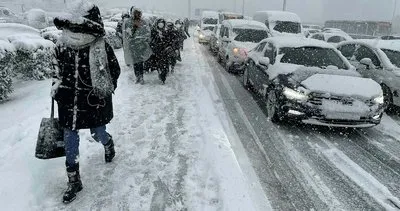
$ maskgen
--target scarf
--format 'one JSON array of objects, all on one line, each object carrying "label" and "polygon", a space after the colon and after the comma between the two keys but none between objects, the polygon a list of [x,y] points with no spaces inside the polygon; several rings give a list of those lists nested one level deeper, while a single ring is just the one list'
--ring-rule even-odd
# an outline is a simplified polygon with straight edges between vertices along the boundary
[{"label": "scarf", "polygon": [[92,86],[92,91],[96,96],[100,98],[104,98],[110,96],[114,91],[114,87],[112,79],[108,65],[108,61],[104,38],[97,38],[93,35],[80,33],[74,33],[67,30],[63,30],[63,33],[59,41],[66,46],[71,48],[75,50],[79,50],[90,46],[89,55],[90,74],[91,78]]}]

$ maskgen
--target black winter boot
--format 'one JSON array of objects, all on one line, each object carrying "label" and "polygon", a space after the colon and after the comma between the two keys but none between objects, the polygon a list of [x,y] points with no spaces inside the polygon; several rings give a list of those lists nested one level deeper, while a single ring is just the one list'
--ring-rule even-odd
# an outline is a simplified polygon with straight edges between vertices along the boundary
[{"label": "black winter boot", "polygon": [[105,146],[104,144],[105,154],[105,162],[107,163],[112,162],[112,160],[115,156],[115,154],[114,143],[112,138],[110,135],[110,139],[109,141]]},{"label": "black winter boot", "polygon": [[77,193],[81,191],[83,189],[81,180],[79,170],[78,170],[71,172],[67,172],[68,177],[69,181],[68,184],[68,188],[64,194],[63,197],[63,203],[67,204],[75,200]]}]

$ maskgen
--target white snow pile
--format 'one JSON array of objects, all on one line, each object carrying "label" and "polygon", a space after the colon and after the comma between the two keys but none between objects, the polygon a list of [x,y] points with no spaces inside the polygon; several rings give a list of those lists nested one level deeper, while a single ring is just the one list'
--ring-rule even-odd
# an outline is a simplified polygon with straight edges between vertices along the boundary
[{"label": "white snow pile", "polygon": [[50,30],[48,31],[42,32],[41,35],[44,39],[51,41],[54,43],[58,43],[57,42],[61,36],[62,32],[62,30]]},{"label": "white snow pile", "polygon": [[118,25],[118,22],[110,21],[105,21],[104,24],[105,27],[107,27],[111,28],[116,29]]},{"label": "white snow pile", "polygon": [[14,46],[16,50],[31,52],[37,51],[39,49],[49,50],[49,51],[53,49],[54,47],[54,43],[48,40],[42,39],[32,39],[26,38],[28,39],[16,39],[11,42]]},{"label": "white snow pile", "polygon": [[16,51],[15,50],[14,46],[10,43],[9,42],[4,40],[0,40],[0,60],[5,57],[7,53],[12,52]]}]

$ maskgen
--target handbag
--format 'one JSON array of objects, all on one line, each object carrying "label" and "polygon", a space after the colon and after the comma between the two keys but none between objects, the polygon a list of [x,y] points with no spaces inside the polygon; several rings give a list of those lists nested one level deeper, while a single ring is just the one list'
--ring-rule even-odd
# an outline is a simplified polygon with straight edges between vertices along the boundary
[{"label": "handbag", "polygon": [[43,118],[41,122],[37,141],[35,153],[35,157],[39,159],[49,159],[61,157],[65,156],[65,144],[63,136],[63,128],[60,126],[58,118],[54,118],[54,100],[52,97],[51,112],[50,118]]}]

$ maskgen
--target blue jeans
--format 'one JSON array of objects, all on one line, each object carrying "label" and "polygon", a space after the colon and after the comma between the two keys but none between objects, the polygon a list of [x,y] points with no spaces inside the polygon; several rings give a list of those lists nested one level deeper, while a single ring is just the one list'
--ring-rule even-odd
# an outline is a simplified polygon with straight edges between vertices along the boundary
[{"label": "blue jeans", "polygon": [[[66,156],[66,163],[67,171],[70,171],[69,172],[78,170],[79,144],[79,140],[80,142],[78,131],[76,130],[72,130],[65,128],[64,129],[64,137]],[[105,145],[109,142],[110,138],[110,136],[106,131],[106,126],[102,126],[95,128],[91,128],[90,131],[92,136],[96,141],[101,143]]]}]

